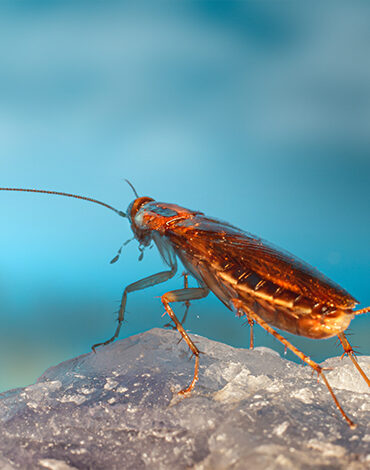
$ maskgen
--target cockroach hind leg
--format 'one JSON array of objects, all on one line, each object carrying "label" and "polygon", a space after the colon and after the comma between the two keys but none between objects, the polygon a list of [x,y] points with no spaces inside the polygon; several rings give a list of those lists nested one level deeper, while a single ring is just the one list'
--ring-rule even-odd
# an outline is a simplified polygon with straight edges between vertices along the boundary
[{"label": "cockroach hind leg", "polygon": [[[351,428],[352,429],[356,428],[356,424],[350,419],[344,411],[339,402],[331,387],[324,374],[321,366],[320,366],[299,350],[294,346],[287,340],[277,332],[267,323],[262,319],[252,310],[248,308],[248,316],[252,319],[269,333],[273,335],[277,339],[285,346],[293,352],[297,356],[316,371],[323,380],[331,396],[341,414]],[[247,308],[240,299],[232,299],[232,303],[236,309],[241,309],[246,313]]]},{"label": "cockroach hind leg", "polygon": [[320,375],[329,391],[336,405],[344,418],[347,422],[351,429],[355,429],[358,425],[352,421],[345,413],[338,401],[338,400],[325,376],[321,370],[319,374]]},{"label": "cockroach hind leg", "polygon": [[344,333],[340,333],[338,335],[339,340],[343,346],[344,352],[342,356],[342,359],[344,355],[348,355],[351,360],[356,368],[367,384],[369,388],[370,386],[370,381],[369,379],[359,364],[356,357],[355,353],[346,336]]},{"label": "cockroach hind leg", "polygon": [[254,349],[254,329],[253,331],[254,321],[252,319],[247,316],[249,325],[250,327],[250,344],[249,349]]}]

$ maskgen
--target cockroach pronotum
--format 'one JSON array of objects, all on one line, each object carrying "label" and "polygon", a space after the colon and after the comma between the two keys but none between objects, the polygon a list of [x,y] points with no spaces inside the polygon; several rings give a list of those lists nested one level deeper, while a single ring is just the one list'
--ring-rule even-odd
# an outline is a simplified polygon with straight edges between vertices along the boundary
[{"label": "cockroach pronotum", "polygon": [[[136,195],[125,213],[95,199],[63,192],[18,188],[0,188],[5,191],[23,191],[59,195],[76,198],[99,204],[128,219],[135,238],[142,252],[153,240],[168,270],[146,277],[127,286],[123,293],[118,316],[118,324],[113,336],[104,342],[93,345],[92,349],[111,343],[118,337],[123,320],[128,294],[166,281],[173,277],[177,270],[177,257],[186,269],[184,288],[164,293],[161,298],[164,308],[195,357],[194,376],[189,386],[178,393],[185,394],[191,391],[198,379],[199,359],[200,352],[175,314],[170,304],[174,302],[185,302],[188,309],[190,301],[205,298],[211,290],[224,303],[227,308],[246,318],[250,326],[250,348],[253,348],[253,324],[258,324],[277,339],[321,376],[338,409],[351,428],[356,426],[343,410],[324,374],[323,368],[295,347],[273,328],[278,328],[294,334],[316,339],[337,336],[344,350],[368,385],[370,381],[358,363],[355,354],[344,333],[354,316],[370,312],[370,307],[355,311],[355,307],[358,302],[347,292],[315,269],[289,253],[276,249],[262,239],[229,224],[206,216],[201,212],[190,210],[174,204],[158,202],[149,197],[139,197],[132,185],[128,182]],[[188,288],[187,275],[193,276],[198,284],[197,288]],[[122,248],[112,262],[117,261]]]}]

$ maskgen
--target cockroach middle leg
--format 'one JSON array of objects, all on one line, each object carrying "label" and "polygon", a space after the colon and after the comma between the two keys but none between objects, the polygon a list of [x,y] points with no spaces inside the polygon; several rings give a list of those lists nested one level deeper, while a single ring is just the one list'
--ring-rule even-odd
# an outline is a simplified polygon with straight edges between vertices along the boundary
[{"label": "cockroach middle leg", "polygon": [[166,311],[175,324],[177,329],[189,347],[195,358],[194,376],[191,382],[187,388],[177,392],[182,395],[188,393],[193,389],[195,384],[198,379],[199,363],[199,356],[200,352],[191,339],[174,313],[170,305],[171,302],[180,302],[200,299],[206,297],[210,290],[206,287],[200,287],[198,288],[186,288],[168,292],[162,295],[161,299]]},{"label": "cockroach middle leg", "polygon": [[[180,323],[183,325],[187,317],[190,306],[190,302],[191,301],[187,300],[184,302],[185,306],[185,312],[182,319]],[[188,278],[189,274],[185,272],[184,271],[182,275],[184,278],[184,289],[188,289]],[[164,325],[164,328],[168,328],[171,327],[172,329],[176,329],[176,326],[171,324],[172,323],[168,323]]]},{"label": "cockroach middle leg", "polygon": [[[291,343],[278,333],[267,323],[262,319],[254,312],[250,309],[248,309],[248,315],[257,323],[268,332],[271,334],[289,349],[297,356],[315,370],[319,376],[321,376],[333,399],[336,405],[343,417],[347,422],[353,430],[356,426],[356,425],[347,415],[344,411],[325,376],[322,367],[308,357],[294,346]],[[247,310],[244,303],[238,299],[233,299],[232,302],[235,308],[242,310],[245,314]]]},{"label": "cockroach middle leg", "polygon": [[[184,323],[187,317],[190,306],[190,302],[191,301],[187,300],[184,302],[185,306],[185,312],[181,321],[181,324],[185,324]],[[184,278],[184,289],[188,289],[188,280],[189,274],[185,272],[184,271],[182,275]]]},{"label": "cockroach middle leg", "polygon": [[177,270],[177,264],[174,264],[169,271],[164,271],[147,277],[137,281],[127,286],[124,291],[122,297],[119,310],[118,317],[118,324],[115,332],[113,336],[107,341],[95,344],[91,347],[94,352],[96,348],[102,345],[106,345],[114,341],[118,336],[124,319],[124,315],[127,299],[128,293],[144,289],[164,282],[168,280],[174,276]]},{"label": "cockroach middle leg", "polygon": [[344,354],[343,355],[347,354],[348,355],[359,372],[364,379],[368,386],[370,387],[370,381],[369,379],[358,363],[358,362],[354,353],[353,349],[344,333],[339,333],[338,337],[342,345],[344,350]]}]

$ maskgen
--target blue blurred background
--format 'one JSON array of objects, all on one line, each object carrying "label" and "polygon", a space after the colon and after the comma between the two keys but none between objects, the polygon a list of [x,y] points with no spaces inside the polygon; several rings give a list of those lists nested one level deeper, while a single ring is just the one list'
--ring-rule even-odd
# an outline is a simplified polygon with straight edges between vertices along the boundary
[{"label": "blue blurred background", "polygon": [[[0,185],[60,190],[91,196],[125,210],[134,195],[123,179],[131,179],[139,194],[197,209],[266,238],[311,263],[353,294],[365,306],[370,304],[370,210],[370,6],[368,2],[188,1],[184,2],[52,1],[10,2],[0,2]],[[164,269],[156,250],[147,250],[141,263],[136,241],[126,246],[118,263],[108,264],[123,241],[131,236],[127,221],[100,206],[59,197],[1,192],[0,197],[1,230],[0,239],[0,390],[32,383],[49,366],[90,350],[90,346],[111,336],[122,291],[126,284]],[[213,296],[192,304],[186,327],[191,331],[239,347],[248,347],[249,330]],[[169,283],[130,295],[122,338],[166,323],[159,297],[165,291],[182,286],[181,271]],[[312,341],[287,335],[316,361],[341,353],[334,340]],[[369,317],[364,315],[351,323],[352,341],[364,355],[370,353],[368,334]],[[256,343],[284,351],[276,341],[257,328]]]}]

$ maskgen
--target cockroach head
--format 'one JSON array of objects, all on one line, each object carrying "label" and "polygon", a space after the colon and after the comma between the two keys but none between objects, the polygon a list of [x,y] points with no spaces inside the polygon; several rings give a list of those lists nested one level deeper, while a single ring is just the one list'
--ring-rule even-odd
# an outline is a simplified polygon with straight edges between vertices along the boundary
[{"label": "cockroach head", "polygon": [[131,228],[133,232],[135,237],[141,244],[145,246],[149,245],[151,238],[151,232],[147,229],[142,226],[136,215],[143,205],[149,202],[154,201],[154,199],[149,197],[139,197],[132,201],[128,207],[126,213],[129,220],[131,224]]}]

